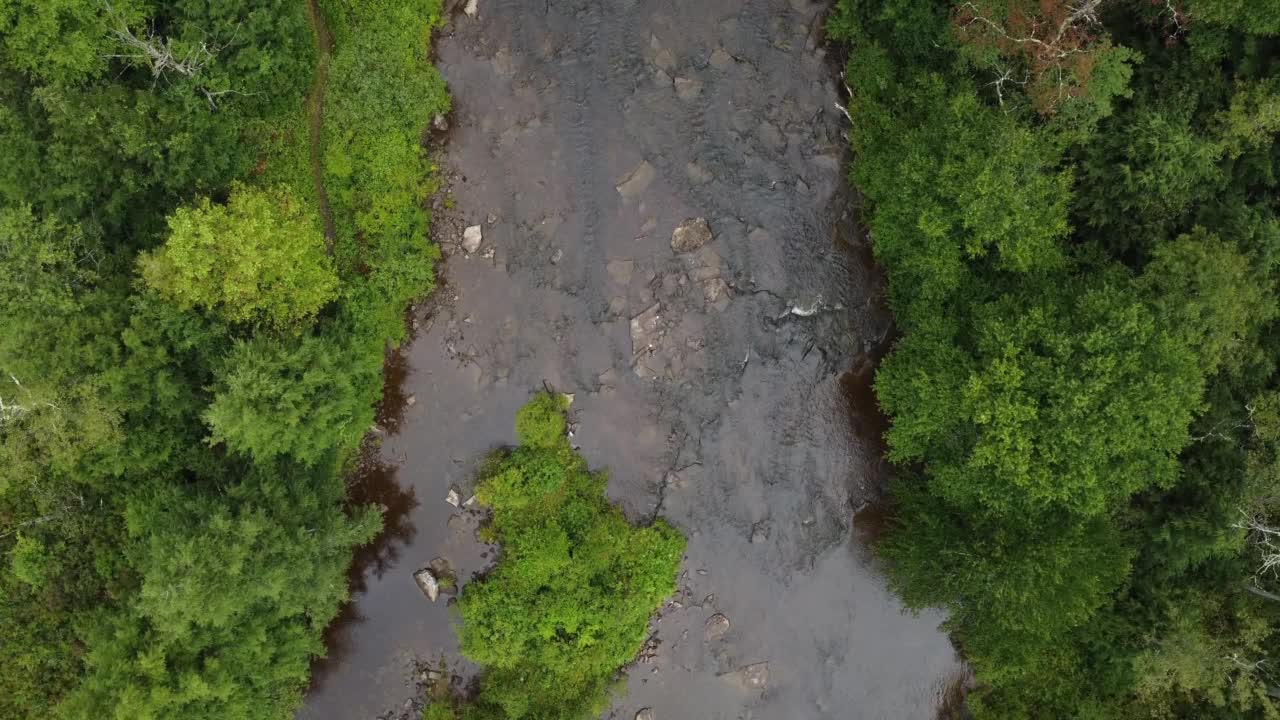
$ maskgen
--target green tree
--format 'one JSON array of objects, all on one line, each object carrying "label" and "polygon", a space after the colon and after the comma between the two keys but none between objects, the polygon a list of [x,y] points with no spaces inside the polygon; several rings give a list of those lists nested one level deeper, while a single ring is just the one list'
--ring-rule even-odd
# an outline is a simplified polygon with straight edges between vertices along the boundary
[{"label": "green tree", "polygon": [[209,441],[227,444],[228,448],[265,463],[278,455],[288,455],[307,463],[316,461],[333,448],[353,445],[372,423],[372,407],[361,399],[346,372],[347,362],[331,338],[307,336],[297,340],[260,337],[237,343],[216,373],[213,400],[203,415],[211,430]]},{"label": "green tree", "polygon": [[170,234],[163,248],[140,258],[141,274],[147,285],[183,309],[201,308],[233,323],[249,323],[279,329],[297,328],[315,316],[322,307],[337,295],[337,280],[331,260],[325,255],[323,235],[316,226],[315,214],[282,189],[267,191],[241,186],[234,189],[226,205],[214,205],[204,198],[193,208],[178,209],[168,220]]},{"label": "green tree", "polygon": [[[636,529],[604,498],[605,474],[588,472],[585,461],[571,449],[564,434],[565,397],[543,392],[521,410],[516,423],[521,446],[495,456],[483,471],[476,498],[494,512],[489,530],[502,546],[502,560],[484,580],[465,586],[461,602],[463,624],[460,632],[462,653],[484,668],[478,695],[470,711],[491,719],[542,718],[571,720],[597,716],[608,704],[607,690],[622,667],[636,656],[646,635],[649,617],[674,588],[674,579],[684,548],[684,539],[662,520]],[[431,716],[450,716],[439,703]]]},{"label": "green tree", "polygon": [[306,467],[284,461],[247,469],[242,479],[224,478],[225,492],[157,483],[134,491],[125,513],[130,531],[130,558],[140,579],[139,588],[115,609],[99,612],[86,632],[85,678],[60,708],[66,718],[99,717],[245,719],[285,717],[292,711],[305,684],[310,659],[324,651],[319,632],[332,619],[347,593],[346,570],[353,547],[370,539],[380,527],[376,512],[367,508],[350,518],[341,509],[345,485],[329,464]]}]

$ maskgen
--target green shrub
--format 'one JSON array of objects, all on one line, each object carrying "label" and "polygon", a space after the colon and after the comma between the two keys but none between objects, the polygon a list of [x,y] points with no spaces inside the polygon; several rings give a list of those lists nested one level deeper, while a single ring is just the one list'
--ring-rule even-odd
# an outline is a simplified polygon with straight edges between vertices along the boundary
[{"label": "green shrub", "polygon": [[591,471],[564,439],[566,397],[543,392],[519,411],[517,426],[522,445],[499,455],[486,467],[478,487],[478,498],[492,510],[491,531],[502,547],[502,559],[487,577],[464,588],[460,603],[462,617],[461,642],[463,654],[483,668],[479,695],[468,711],[481,718],[581,719],[596,716],[607,704],[609,690],[622,666],[634,659],[646,636],[649,618],[672,591],[684,547],[683,537],[661,519],[648,527],[634,527],[604,498],[605,474]]}]

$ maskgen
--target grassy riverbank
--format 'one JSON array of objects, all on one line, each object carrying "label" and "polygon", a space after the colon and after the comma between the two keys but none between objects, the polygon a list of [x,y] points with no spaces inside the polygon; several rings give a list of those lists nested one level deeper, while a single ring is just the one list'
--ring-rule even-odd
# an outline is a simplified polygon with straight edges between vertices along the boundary
[{"label": "grassy riverbank", "polygon": [[[432,188],[433,167],[420,143],[426,125],[450,103],[429,56],[430,31],[439,23],[439,1],[405,1],[304,7],[303,3],[130,4],[20,2],[0,14],[0,138],[11,150],[0,162],[0,367],[6,380],[0,400],[0,664],[0,717],[285,718],[296,708],[324,627],[344,599],[352,548],[374,536],[380,524],[373,508],[346,508],[344,470],[373,418],[385,348],[404,339],[403,312],[410,301],[430,291],[434,259],[423,201]],[[321,207],[328,197],[332,230]]]}]

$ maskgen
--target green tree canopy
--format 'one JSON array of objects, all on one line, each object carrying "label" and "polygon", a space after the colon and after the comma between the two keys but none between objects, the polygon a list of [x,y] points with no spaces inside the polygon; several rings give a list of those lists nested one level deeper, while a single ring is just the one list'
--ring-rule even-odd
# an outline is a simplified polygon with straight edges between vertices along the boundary
[{"label": "green tree canopy", "polygon": [[331,448],[352,443],[362,435],[371,423],[372,409],[359,394],[346,370],[347,362],[327,339],[307,336],[300,339],[276,339],[264,336],[236,343],[215,376],[214,396],[204,416],[211,432],[209,441],[226,443],[229,449],[264,462],[282,454],[313,463]]},{"label": "green tree canopy", "polygon": [[[649,617],[672,591],[685,540],[661,519],[646,527],[634,527],[604,498],[605,474],[588,470],[585,461],[572,450],[565,435],[565,396],[542,392],[518,413],[516,424],[521,446],[495,456],[482,471],[476,498],[494,511],[488,531],[502,546],[502,559],[487,577],[462,589],[461,652],[484,668],[479,695],[463,717],[502,720],[530,719],[581,720],[597,716],[608,705],[608,690],[620,668],[635,657],[645,637]],[[448,717],[437,704],[436,716]]]},{"label": "green tree canopy", "polygon": [[234,323],[247,323],[279,329],[296,328],[314,316],[327,303],[337,296],[337,280],[331,260],[325,254],[323,236],[316,223],[315,211],[299,203],[286,189],[264,190],[241,186],[234,188],[226,205],[216,205],[203,198],[195,207],[178,209],[168,220],[170,234],[163,247],[140,258],[141,273],[146,284],[183,309],[202,309]]}]

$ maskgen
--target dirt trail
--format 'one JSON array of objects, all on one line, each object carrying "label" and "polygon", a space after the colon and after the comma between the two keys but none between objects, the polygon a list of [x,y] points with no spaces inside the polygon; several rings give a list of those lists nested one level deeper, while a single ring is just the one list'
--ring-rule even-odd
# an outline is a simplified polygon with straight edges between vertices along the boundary
[{"label": "dirt trail", "polygon": [[323,149],[323,137],[324,99],[328,81],[328,70],[334,46],[332,35],[315,0],[307,0],[306,4],[309,22],[312,29],[317,55],[312,86],[308,92],[307,103],[309,138],[309,154],[317,202],[324,226],[326,249],[332,256],[336,234],[324,180]]},{"label": "dirt trail", "polygon": [[[452,176],[452,202],[435,227],[449,257],[437,305],[418,312],[419,333],[398,369],[380,469],[356,490],[389,506],[392,529],[356,569],[356,599],[329,637],[331,658],[319,666],[301,719],[411,717],[421,662],[454,657],[456,641],[446,606],[425,602],[410,575],[438,555],[448,558],[464,580],[493,558],[473,537],[474,519],[443,502],[450,484],[465,484],[488,449],[513,441],[512,414],[543,382],[576,394],[574,441],[593,465],[611,469],[609,494],[637,521],[659,513],[685,532],[690,542],[677,595],[654,625],[654,656],[630,669],[627,694],[610,715],[629,720],[645,706],[660,720],[875,718],[906,720],[935,717],[959,668],[936,614],[904,615],[866,548],[873,514],[853,518],[885,480],[869,368],[889,335],[890,319],[880,306],[880,287],[844,189],[845,144],[835,73],[817,36],[825,6],[801,0],[479,0],[479,16],[457,15],[437,46],[440,66],[455,95],[454,128],[442,162]],[[674,252],[671,233],[685,218],[705,217],[715,237],[691,253]],[[482,225],[484,242],[473,255],[459,248],[461,227]],[[734,671],[767,661],[768,681],[756,687]],[[728,631],[707,639],[708,619],[728,617]]]}]

